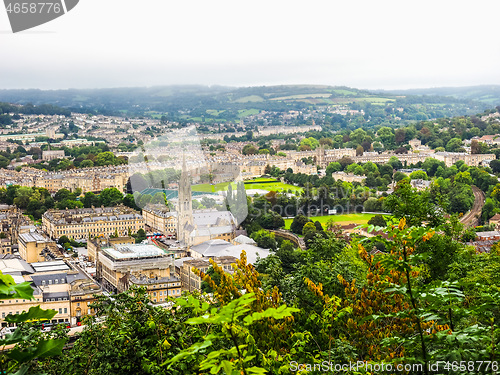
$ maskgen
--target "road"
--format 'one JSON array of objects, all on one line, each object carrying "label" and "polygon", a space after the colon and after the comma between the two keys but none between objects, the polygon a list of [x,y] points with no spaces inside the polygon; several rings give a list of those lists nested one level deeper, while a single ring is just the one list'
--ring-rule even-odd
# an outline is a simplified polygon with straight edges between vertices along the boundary
[{"label": "road", "polygon": [[484,194],[480,189],[475,186],[472,186],[473,193],[475,198],[473,206],[469,212],[462,217],[460,221],[467,227],[472,227],[479,224],[478,218],[481,214],[482,208],[485,202],[485,198]]}]

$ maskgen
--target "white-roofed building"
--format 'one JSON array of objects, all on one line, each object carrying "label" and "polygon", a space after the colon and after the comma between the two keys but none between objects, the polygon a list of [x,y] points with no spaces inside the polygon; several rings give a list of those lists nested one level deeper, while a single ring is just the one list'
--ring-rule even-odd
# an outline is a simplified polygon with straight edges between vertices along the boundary
[{"label": "white-roofed building", "polygon": [[239,259],[243,250],[246,252],[247,262],[254,265],[258,259],[265,258],[270,255],[270,251],[250,244],[243,244],[235,245],[223,240],[218,239],[214,240],[206,241],[190,248],[190,253],[193,258],[216,258],[225,256],[229,256],[237,258]]},{"label": "white-roofed building", "polygon": [[45,260],[43,255],[48,252],[57,252],[57,246],[55,242],[49,239],[44,235],[35,231],[29,231],[31,232],[20,233],[18,237],[19,253],[21,257],[29,263],[31,263]]},{"label": "white-roofed building", "polygon": [[231,241],[234,245],[246,244],[251,245],[256,245],[257,243],[251,238],[247,236],[241,234],[239,235]]},{"label": "white-roofed building", "polygon": [[174,252],[169,252],[157,246],[149,244],[116,244],[109,247],[101,248],[97,261],[96,273],[97,277],[105,288],[111,291],[120,293],[127,290],[133,285],[142,286],[146,287],[151,300],[154,302],[164,302],[170,296],[181,296],[181,284],[179,279],[175,275],[174,256]]},{"label": "white-roofed building", "polygon": [[[30,264],[18,256],[5,254],[0,256],[0,271],[13,277],[16,283],[29,282],[33,290],[33,300],[21,299],[13,299],[5,300],[0,305],[1,323],[3,327],[9,325],[4,320],[7,315],[20,314],[39,304],[42,309],[54,309],[57,313],[51,321],[53,323],[76,323],[82,317],[93,312],[86,307],[95,301],[94,294],[100,294],[101,290],[99,286],[85,275],[62,260],[46,262],[37,262]],[[84,285],[84,288],[78,287]]]}]

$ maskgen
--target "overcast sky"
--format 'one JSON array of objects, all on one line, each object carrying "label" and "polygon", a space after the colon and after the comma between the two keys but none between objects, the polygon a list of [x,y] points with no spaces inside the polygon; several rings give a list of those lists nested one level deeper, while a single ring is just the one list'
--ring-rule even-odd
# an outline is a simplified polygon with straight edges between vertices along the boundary
[{"label": "overcast sky", "polygon": [[195,84],[245,86],[283,84],[312,84],[345,85],[358,88],[406,88],[500,84],[500,50],[498,22],[500,15],[500,1],[398,1],[314,0],[309,1],[277,0],[80,0],[79,4],[67,14],[51,22],[28,31],[12,34],[5,9],[0,9],[0,88],[82,88]]}]

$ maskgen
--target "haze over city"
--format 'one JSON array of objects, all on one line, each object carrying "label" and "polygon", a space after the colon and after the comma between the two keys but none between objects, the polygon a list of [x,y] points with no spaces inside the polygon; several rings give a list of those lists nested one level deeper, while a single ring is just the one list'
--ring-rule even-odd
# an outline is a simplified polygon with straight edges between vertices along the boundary
[{"label": "haze over city", "polygon": [[49,23],[18,34],[11,34],[6,11],[0,11],[0,47],[2,51],[0,89],[29,88],[53,89],[118,87],[187,84],[246,86],[285,84],[312,84],[343,85],[365,89],[397,89],[426,87],[500,84],[500,48],[496,42],[497,25],[500,3],[493,1],[457,5],[451,1],[430,2],[371,1],[331,2],[266,1],[238,2],[224,0],[179,2],[114,0],[85,0],[69,13]]}]

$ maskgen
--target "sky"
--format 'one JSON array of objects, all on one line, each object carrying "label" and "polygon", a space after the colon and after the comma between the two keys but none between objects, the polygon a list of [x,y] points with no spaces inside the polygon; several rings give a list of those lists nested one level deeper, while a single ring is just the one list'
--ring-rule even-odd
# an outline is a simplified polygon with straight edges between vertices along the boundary
[{"label": "sky", "polygon": [[5,9],[0,7],[0,89],[23,88],[57,89],[150,86],[177,84],[252,86],[283,84],[308,84],[341,85],[365,89],[393,89],[500,84],[500,44],[498,40],[498,18],[500,14],[500,2],[496,0],[463,1],[315,0],[306,1],[258,0],[81,0],[77,6],[62,17],[33,29],[12,34]]}]

